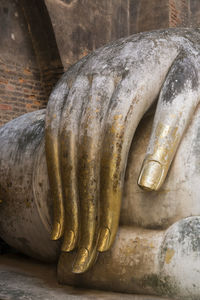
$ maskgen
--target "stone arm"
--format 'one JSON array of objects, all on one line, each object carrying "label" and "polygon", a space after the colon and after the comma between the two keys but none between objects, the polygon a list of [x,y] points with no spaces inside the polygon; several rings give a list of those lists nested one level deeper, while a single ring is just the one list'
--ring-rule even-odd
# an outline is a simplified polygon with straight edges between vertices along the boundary
[{"label": "stone arm", "polygon": [[[95,266],[84,274],[78,275],[71,272],[72,265],[76,251],[61,254],[58,267],[58,280],[63,283],[96,288],[137,293],[175,296],[184,299],[192,298],[198,299],[200,293],[199,280],[200,257],[199,236],[199,218],[194,215],[200,215],[199,196],[200,189],[198,184],[200,180],[199,167],[199,149],[200,109],[198,108],[192,119],[192,123],[180,144],[169,175],[160,192],[152,193],[142,191],[137,187],[136,178],[149,137],[149,117],[143,118],[134,138],[129,154],[126,173],[124,200],[122,206],[121,224],[116,241],[111,250],[101,254]],[[52,199],[49,192],[44,146],[44,125],[45,111],[39,111],[22,116],[8,123],[0,129],[0,142],[1,146],[0,159],[0,197],[2,201],[0,209],[0,236],[9,244],[26,254],[49,262],[56,259],[59,255],[60,243],[49,239],[51,230],[52,218]]]},{"label": "stone arm", "polygon": [[73,66],[61,79],[52,93],[48,104],[46,116],[46,152],[49,178],[54,200],[54,222],[52,238],[56,240],[64,236],[62,250],[68,252],[78,247],[77,254],[73,268],[73,273],[83,273],[94,263],[97,253],[108,250],[113,244],[119,223],[120,209],[127,160],[131,143],[136,129],[142,117],[156,99],[159,98],[148,150],[139,178],[138,183],[143,189],[154,190],[159,189],[165,178],[182,136],[199,102],[199,63],[198,32],[181,29],[141,34],[117,41],[96,51]]}]

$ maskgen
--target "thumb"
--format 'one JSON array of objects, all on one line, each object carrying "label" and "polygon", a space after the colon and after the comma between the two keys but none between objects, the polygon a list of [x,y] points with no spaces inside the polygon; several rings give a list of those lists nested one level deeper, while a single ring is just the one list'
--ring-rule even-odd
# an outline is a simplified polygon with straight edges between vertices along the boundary
[{"label": "thumb", "polygon": [[168,74],[160,94],[157,107],[151,136],[148,148],[138,180],[138,184],[141,188],[152,191],[156,191],[162,186],[181,139],[190,121],[199,101],[199,86],[198,73],[196,67],[195,58],[190,56],[186,52],[178,54],[179,55],[174,62]]}]

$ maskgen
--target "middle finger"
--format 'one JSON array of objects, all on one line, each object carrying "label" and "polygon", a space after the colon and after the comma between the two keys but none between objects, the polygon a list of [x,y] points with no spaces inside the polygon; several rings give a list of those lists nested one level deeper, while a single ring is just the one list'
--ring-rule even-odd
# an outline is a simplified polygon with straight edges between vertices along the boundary
[{"label": "middle finger", "polygon": [[88,96],[89,98],[88,104],[86,108],[82,113],[79,137],[79,142],[78,157],[79,161],[78,172],[78,185],[80,200],[81,226],[81,231],[78,251],[73,269],[73,273],[81,273],[86,271],[94,261],[95,257],[98,235],[99,211],[100,162],[100,152],[102,140],[102,135],[104,122],[107,111],[108,104],[114,90],[114,81],[112,77],[96,75],[90,78],[92,82],[90,91]]}]

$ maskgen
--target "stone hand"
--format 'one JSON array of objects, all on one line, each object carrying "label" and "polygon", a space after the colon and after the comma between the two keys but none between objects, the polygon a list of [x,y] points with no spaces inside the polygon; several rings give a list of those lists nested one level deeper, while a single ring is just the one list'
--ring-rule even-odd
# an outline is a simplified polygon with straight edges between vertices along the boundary
[{"label": "stone hand", "polygon": [[64,74],[52,93],[48,104],[46,116],[46,155],[50,185],[54,201],[54,223],[52,237],[55,241],[63,236],[62,251],[71,251],[78,247],[76,258],[73,267],[73,272],[78,273],[85,272],[94,262],[98,253],[108,250],[113,244],[118,227],[123,186],[127,160],[130,147],[135,131],[142,117],[154,101],[159,97],[150,141],[146,157],[139,178],[138,183],[143,189],[156,190],[161,187],[182,136],[199,101],[199,49],[196,45],[198,32],[187,30],[166,30],[137,35],[117,41],[94,52],[80,61]]}]

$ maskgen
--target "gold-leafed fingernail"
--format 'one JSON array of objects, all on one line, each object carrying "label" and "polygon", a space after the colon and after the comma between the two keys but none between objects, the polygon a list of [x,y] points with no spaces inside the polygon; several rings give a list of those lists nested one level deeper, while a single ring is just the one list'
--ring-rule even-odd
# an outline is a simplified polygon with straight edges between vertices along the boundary
[{"label": "gold-leafed fingernail", "polygon": [[60,223],[56,222],[55,222],[53,226],[52,234],[51,235],[51,239],[54,240],[58,240],[62,235],[62,227]]},{"label": "gold-leafed fingernail", "polygon": [[157,161],[151,160],[144,162],[142,169],[140,173],[138,181],[138,185],[143,189],[151,191],[155,191],[159,189],[161,181],[162,180],[164,167]]},{"label": "gold-leafed fingernail", "polygon": [[85,272],[87,270],[88,266],[89,253],[87,249],[85,248],[80,248],[76,257],[75,262],[72,269],[72,272],[77,274]]},{"label": "gold-leafed fingernail", "polygon": [[63,241],[61,250],[64,252],[69,252],[73,250],[75,246],[75,236],[73,231],[71,230],[65,234],[64,239]]},{"label": "gold-leafed fingernail", "polygon": [[110,235],[110,231],[109,229],[104,227],[103,229],[102,227],[100,234],[98,242],[98,251],[101,252],[107,251],[109,248]]}]

